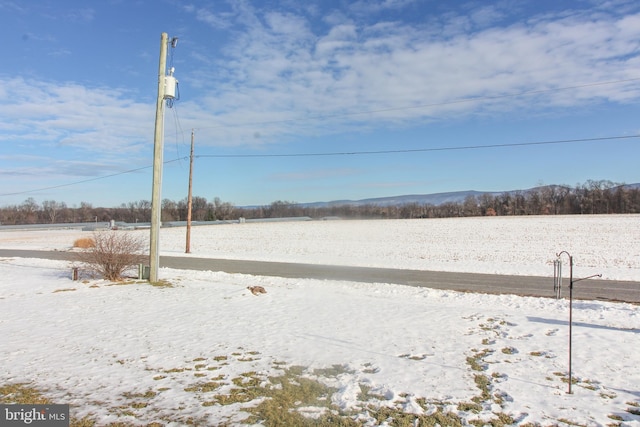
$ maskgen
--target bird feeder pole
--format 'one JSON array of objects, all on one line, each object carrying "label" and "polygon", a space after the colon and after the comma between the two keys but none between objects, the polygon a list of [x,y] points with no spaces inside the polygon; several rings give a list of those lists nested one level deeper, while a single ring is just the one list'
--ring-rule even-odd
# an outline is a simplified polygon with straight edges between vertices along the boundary
[{"label": "bird feeder pole", "polygon": [[572,394],[572,313],[573,291],[573,287],[574,283],[584,280],[596,277],[600,277],[603,275],[598,274],[583,278],[574,280],[573,277],[573,258],[567,251],[563,251],[555,255],[558,259],[562,254],[566,254],[569,258],[570,275],[570,279],[569,289],[570,293],[569,314],[569,340],[568,377],[568,394]]}]

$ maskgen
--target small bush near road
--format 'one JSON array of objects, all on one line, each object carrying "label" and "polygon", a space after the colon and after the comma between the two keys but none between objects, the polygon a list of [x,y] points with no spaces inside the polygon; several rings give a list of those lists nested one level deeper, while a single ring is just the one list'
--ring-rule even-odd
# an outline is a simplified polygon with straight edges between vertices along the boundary
[{"label": "small bush near road", "polygon": [[80,238],[75,240],[73,246],[75,248],[77,248],[86,249],[95,247],[95,242],[93,238],[85,237],[84,238]]},{"label": "small bush near road", "polygon": [[79,261],[85,265],[87,269],[107,280],[116,281],[122,280],[125,272],[136,267],[140,264],[146,262],[147,258],[144,253],[145,246],[145,242],[138,236],[126,232],[109,230],[110,231],[95,232],[93,238],[94,245],[88,248],[84,251],[78,254]]}]

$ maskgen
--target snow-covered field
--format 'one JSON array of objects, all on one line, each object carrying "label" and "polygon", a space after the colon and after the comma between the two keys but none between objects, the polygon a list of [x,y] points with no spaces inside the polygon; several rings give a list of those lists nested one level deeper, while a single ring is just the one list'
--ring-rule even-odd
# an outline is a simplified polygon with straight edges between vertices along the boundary
[{"label": "snow-covered field", "polygon": [[[55,403],[71,403],[74,417],[92,416],[101,424],[118,421],[144,424],[170,418],[177,426],[190,418],[206,425],[237,424],[248,415],[241,407],[256,406],[258,402],[222,405],[217,397],[256,377],[263,385],[290,366],[305,366],[304,375],[335,388],[330,397],[335,409],[357,413],[362,425],[378,425],[367,406],[397,408],[416,414],[452,411],[468,423],[480,419],[489,421],[504,413],[518,424],[605,426],[610,425],[640,426],[640,317],[638,305],[592,301],[573,301],[573,394],[568,394],[568,302],[564,300],[460,293],[394,285],[292,279],[164,269],[159,274],[175,286],[161,289],[144,284],[113,285],[99,280],[70,281],[70,266],[66,262],[0,257],[0,384],[25,383],[42,388]],[[600,273],[608,279],[640,280],[640,215],[365,221],[338,221],[236,224],[193,228],[191,255],[184,255],[184,227],[161,230],[161,254],[172,255],[508,274],[552,276],[555,253],[564,249],[574,255],[576,276]],[[69,250],[76,238],[91,234],[74,230],[0,232],[0,248]],[[246,287],[260,285],[268,292],[254,297]],[[299,409],[311,417],[323,411],[309,406]],[[485,381],[484,390],[477,381],[480,375]]]}]

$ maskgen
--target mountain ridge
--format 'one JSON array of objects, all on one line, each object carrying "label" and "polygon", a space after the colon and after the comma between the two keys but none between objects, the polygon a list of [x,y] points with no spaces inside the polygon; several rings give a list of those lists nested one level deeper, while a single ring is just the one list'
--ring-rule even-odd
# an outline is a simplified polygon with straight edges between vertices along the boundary
[{"label": "mountain ridge", "polygon": [[[507,193],[512,195],[518,193],[528,193],[561,186],[558,185],[546,185],[523,190],[491,191],[483,191],[471,190],[423,194],[413,194],[370,198],[354,200],[345,199],[341,200],[325,201],[301,203],[294,204],[305,207],[315,207],[319,208],[341,206],[345,205],[356,206],[370,205],[387,206],[397,206],[415,203],[423,205],[426,204],[437,206],[447,203],[461,203],[471,196],[478,197],[485,195],[495,196]],[[633,189],[640,188],[640,182],[633,184],[625,184],[612,187],[614,189],[620,187]]]},{"label": "mountain ridge", "polygon": [[505,192],[487,192],[472,190],[465,191],[448,192],[424,194],[416,194],[389,196],[352,200],[347,199],[339,200],[304,203],[297,203],[297,205],[308,207],[329,207],[347,205],[353,206],[374,205],[383,206],[402,205],[414,203],[421,204],[441,205],[447,203],[455,203],[462,202],[468,197],[473,196],[478,197],[484,194],[497,195]]}]

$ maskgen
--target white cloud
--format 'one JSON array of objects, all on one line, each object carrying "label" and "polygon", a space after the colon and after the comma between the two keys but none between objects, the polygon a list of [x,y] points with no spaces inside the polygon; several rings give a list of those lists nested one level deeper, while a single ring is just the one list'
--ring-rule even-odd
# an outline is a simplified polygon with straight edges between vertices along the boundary
[{"label": "white cloud", "polygon": [[354,24],[342,24],[332,27],[326,36],[320,37],[315,47],[315,55],[322,57],[341,50],[352,50],[357,40],[357,30]]},{"label": "white cloud", "polygon": [[96,13],[94,9],[90,8],[82,8],[80,9],[72,10],[68,13],[67,18],[72,21],[76,21],[85,23],[89,23],[93,21]]},{"label": "white cloud", "polygon": [[51,56],[59,57],[63,57],[71,55],[71,51],[67,49],[61,48],[63,49],[58,49],[50,52],[48,55]]},{"label": "white cloud", "polygon": [[[188,5],[183,9],[216,30],[229,30],[229,41],[220,53],[213,54],[201,45],[188,54],[194,66],[183,80],[178,66],[177,77],[199,92],[180,101],[182,128],[197,128],[203,144],[228,145],[248,144],[253,146],[297,138],[389,126],[408,126],[433,120],[459,120],[474,114],[532,114],[553,106],[579,107],[601,102],[631,102],[640,96],[637,83],[594,86],[553,92],[554,88],[637,77],[640,64],[636,43],[640,36],[640,13],[620,17],[606,9],[562,12],[534,16],[507,25],[507,9],[491,5],[465,9],[465,15],[451,13],[412,24],[365,19],[346,10],[329,10],[319,22],[317,12],[261,11],[248,2],[232,2],[213,9]],[[136,102],[130,95],[115,88],[90,88],[75,84],[56,84],[42,81],[0,78],[0,95],[7,101],[0,105],[0,127],[5,141],[41,140],[50,144],[99,153],[114,151],[136,154],[153,136],[153,105]],[[414,3],[378,1],[377,8],[415,7]],[[504,95],[545,90],[536,95],[509,98]],[[462,101],[483,97],[487,99],[470,102]]]},{"label": "white cloud", "polygon": [[[342,19],[324,19],[331,24],[325,31],[311,33],[311,24],[302,17],[269,12],[262,19],[259,11],[243,4],[243,21],[253,23],[225,50],[226,56],[217,63],[224,69],[224,80],[216,80],[210,96],[217,106],[215,120],[221,125],[333,116],[323,122],[323,132],[345,130],[344,123],[369,126],[438,118],[445,119],[490,111],[507,112],[522,109],[523,113],[555,106],[579,106],[601,101],[626,102],[639,96],[637,86],[623,84],[585,87],[571,91],[548,92],[522,98],[503,98],[504,95],[566,87],[597,82],[627,79],[637,74],[636,42],[640,37],[640,14],[618,18],[615,14],[563,13],[533,17],[528,23],[493,24],[504,20],[504,10],[485,6],[470,11],[469,16],[450,15],[439,27],[447,36],[434,29],[395,22],[378,22],[371,24],[349,20],[341,13]],[[291,122],[270,125],[261,141],[269,142],[270,130],[275,137],[293,133],[318,132],[318,128],[308,122]],[[247,144],[248,139],[227,130],[226,137]],[[455,101],[488,96],[486,101],[460,103]],[[352,113],[380,110],[394,110],[373,115]],[[395,5],[383,2],[377,6],[391,7]],[[410,108],[430,104],[429,108]],[[468,31],[476,26],[485,28]]]},{"label": "white cloud", "polygon": [[300,34],[304,34],[308,31],[307,26],[307,21],[302,18],[289,13],[284,14],[282,13],[266,13],[265,20],[268,25],[268,29],[275,34],[280,34],[294,36],[294,37]]},{"label": "white cloud", "polygon": [[25,13],[28,11],[27,10],[23,5],[19,5],[15,2],[10,1],[6,1],[2,0],[4,1],[0,1],[0,10],[5,9],[3,10],[15,11],[21,13]]},{"label": "white cloud", "polygon": [[139,151],[141,144],[153,139],[153,106],[138,103],[126,97],[124,93],[116,89],[82,87],[76,84],[63,84],[14,78],[12,79],[0,79],[0,84],[3,88],[3,96],[6,101],[0,107],[0,126],[3,130],[1,137],[5,142],[34,141],[51,146],[73,146],[87,152],[102,153],[107,156],[114,151],[121,153],[135,153]]},{"label": "white cloud", "polygon": [[494,5],[486,5],[472,11],[469,17],[471,21],[476,25],[480,27],[486,27],[500,20],[504,17],[504,12],[498,7]]},{"label": "white cloud", "polygon": [[[230,24],[230,14],[216,14],[205,9],[198,9],[196,12],[196,18],[201,21],[206,23],[214,28],[221,29],[229,28]],[[194,10],[191,6],[185,9],[188,11],[192,11]]]},{"label": "white cloud", "polygon": [[368,14],[377,13],[389,10],[395,10],[402,9],[412,4],[416,3],[416,0],[368,0],[364,1],[360,0],[355,2],[354,2],[349,6],[351,11],[360,14]]},{"label": "white cloud", "polygon": [[300,172],[281,173],[273,174],[268,178],[275,181],[294,182],[306,181],[323,180],[329,178],[338,178],[357,175],[362,173],[361,171],[351,168],[332,168],[328,169],[319,169],[307,170]]}]

